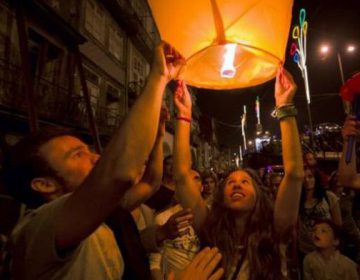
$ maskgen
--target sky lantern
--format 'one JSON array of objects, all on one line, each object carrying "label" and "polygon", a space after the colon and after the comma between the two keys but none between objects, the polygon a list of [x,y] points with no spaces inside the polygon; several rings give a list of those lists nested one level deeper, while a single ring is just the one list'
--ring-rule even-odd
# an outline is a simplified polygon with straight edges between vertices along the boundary
[{"label": "sky lantern", "polygon": [[189,0],[148,0],[152,13],[161,35],[162,40],[166,41],[185,57],[187,62],[180,73],[179,78],[184,80],[189,84],[193,86],[212,89],[230,89],[254,86],[265,82],[275,77],[278,67],[284,60],[291,20],[293,0]]}]

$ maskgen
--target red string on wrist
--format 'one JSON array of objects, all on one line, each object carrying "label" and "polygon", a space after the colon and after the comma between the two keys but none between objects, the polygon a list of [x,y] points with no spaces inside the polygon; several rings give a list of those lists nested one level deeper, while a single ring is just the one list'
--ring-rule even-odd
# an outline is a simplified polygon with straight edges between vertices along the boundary
[{"label": "red string on wrist", "polygon": [[177,120],[181,120],[186,122],[191,123],[191,118],[186,117],[182,116],[177,116],[176,118]]}]

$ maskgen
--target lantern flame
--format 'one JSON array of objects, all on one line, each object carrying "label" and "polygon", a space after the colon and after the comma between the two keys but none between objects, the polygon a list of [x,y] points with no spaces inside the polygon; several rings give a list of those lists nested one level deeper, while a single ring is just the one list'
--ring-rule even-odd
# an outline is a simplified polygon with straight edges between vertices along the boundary
[{"label": "lantern flame", "polygon": [[220,71],[221,77],[226,78],[233,78],[235,75],[236,74],[236,70],[234,66],[235,53],[237,45],[235,44],[226,44],[225,47],[224,61]]}]

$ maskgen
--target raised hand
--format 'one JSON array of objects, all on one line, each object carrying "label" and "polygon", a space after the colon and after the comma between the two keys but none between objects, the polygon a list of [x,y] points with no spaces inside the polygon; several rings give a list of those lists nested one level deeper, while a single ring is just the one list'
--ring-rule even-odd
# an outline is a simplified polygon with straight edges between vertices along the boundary
[{"label": "raised hand", "polygon": [[275,89],[275,95],[276,107],[279,107],[290,104],[294,101],[293,100],[297,87],[295,83],[291,74],[282,67],[281,66],[278,70],[276,78]]},{"label": "raised hand", "polygon": [[172,215],[169,219],[165,224],[161,226],[161,231],[162,239],[164,240],[169,239],[173,239],[177,237],[183,236],[189,232],[188,228],[191,224],[193,219],[193,216],[190,209],[184,209]]},{"label": "raised hand", "polygon": [[178,83],[174,96],[174,103],[179,115],[183,117],[191,118],[191,113],[192,103],[191,96],[184,81],[178,81]]},{"label": "raised hand", "polygon": [[350,136],[354,136],[356,137],[360,136],[360,122],[356,120],[357,119],[353,116],[348,116],[346,120],[345,121],[342,131],[342,134],[344,141],[347,141]]},{"label": "raised hand", "polygon": [[172,47],[168,43],[163,42],[155,48],[154,57],[151,70],[151,74],[159,75],[165,78],[167,82],[177,77],[182,66],[185,65],[185,59]]}]

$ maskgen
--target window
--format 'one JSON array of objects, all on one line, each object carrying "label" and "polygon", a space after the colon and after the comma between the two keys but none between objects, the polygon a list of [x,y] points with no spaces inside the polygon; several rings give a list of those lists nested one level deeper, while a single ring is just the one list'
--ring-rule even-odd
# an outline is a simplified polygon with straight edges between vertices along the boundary
[{"label": "window", "polygon": [[105,14],[104,10],[91,0],[88,0],[86,4],[85,22],[85,26],[86,30],[90,32],[97,40],[103,44],[105,44]]},{"label": "window", "polygon": [[120,108],[119,103],[115,102],[114,102],[107,104],[107,113],[106,124],[110,126],[117,126],[119,122],[119,110],[120,112],[119,106]]},{"label": "window", "polygon": [[124,55],[123,51],[124,49],[124,42],[120,32],[119,31],[115,25],[112,25],[110,29],[109,36],[109,50],[112,55],[118,60],[121,62],[123,62]]},{"label": "window", "polygon": [[97,108],[98,98],[99,100],[99,94],[100,92],[99,87],[89,81],[87,81],[88,90],[89,92],[91,105],[93,110],[93,113],[95,113]]},{"label": "window", "polygon": [[119,101],[120,96],[120,92],[117,88],[113,86],[108,83],[107,86],[107,92],[106,90],[107,97],[107,101],[111,103],[111,102],[115,102]]},{"label": "window", "polygon": [[84,74],[87,81],[89,81],[95,85],[99,86],[99,77],[95,74],[86,68],[84,66]]},{"label": "window", "polygon": [[134,56],[133,59],[133,72],[136,73],[135,75],[139,77],[139,79],[142,79],[145,75],[145,63],[139,58],[141,57]]},{"label": "window", "polygon": [[[90,101],[92,109],[94,116],[96,115],[96,111],[98,106],[98,102],[100,94],[100,87],[99,89],[100,78],[94,73],[88,69],[84,67],[84,72],[86,80],[86,82],[90,98]],[[84,112],[86,112],[86,108],[85,103],[80,103],[79,105],[80,109]],[[83,92],[81,88],[80,93],[80,95],[83,96]]]},{"label": "window", "polygon": [[121,90],[109,83],[107,83],[106,102],[106,124],[110,126],[117,126],[119,123],[121,118],[125,113],[123,109],[124,107],[124,101],[123,94],[121,94]]},{"label": "window", "polygon": [[137,94],[139,94],[144,85],[144,81],[146,80],[146,70],[147,64],[146,62],[136,50],[134,48],[134,52],[132,57],[131,68],[131,81],[132,85],[130,86],[133,91]]},{"label": "window", "polygon": [[[90,98],[90,102],[92,110],[92,112],[95,118],[97,112],[98,102],[100,91],[99,87],[89,81],[86,81],[87,87],[89,94]],[[87,110],[86,108],[83,91],[81,88],[80,92],[80,96],[81,96],[83,100],[81,100],[83,101],[78,103],[78,107],[82,114],[87,119],[88,119],[86,111]]]}]

